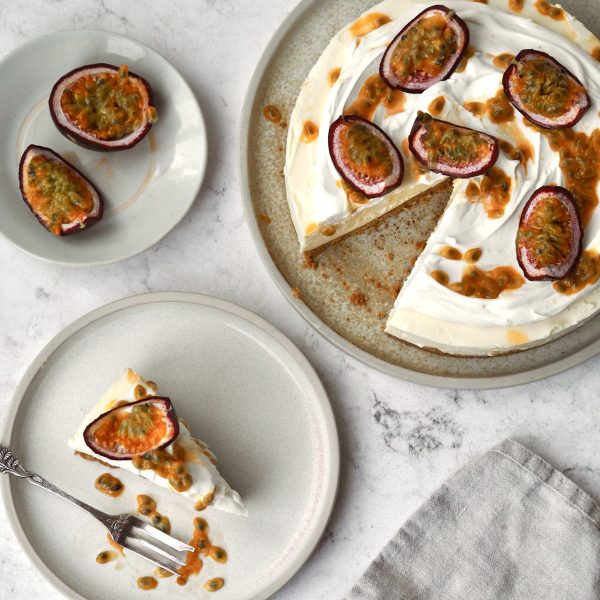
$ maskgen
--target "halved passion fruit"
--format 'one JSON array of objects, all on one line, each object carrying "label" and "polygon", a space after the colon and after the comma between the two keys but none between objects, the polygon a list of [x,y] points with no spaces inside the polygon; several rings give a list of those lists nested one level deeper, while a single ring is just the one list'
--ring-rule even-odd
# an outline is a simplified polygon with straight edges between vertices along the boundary
[{"label": "halved passion fruit", "polygon": [[382,196],[400,185],[404,174],[404,166],[402,157],[398,149],[386,133],[373,123],[359,116],[340,116],[330,127],[328,137],[330,154],[335,167],[346,182],[355,190],[370,198]]},{"label": "halved passion fruit", "polygon": [[520,111],[528,120],[541,127],[549,129],[560,129],[574,126],[583,116],[591,104],[590,98],[583,84],[561,64],[549,55],[537,50],[525,49],[518,54],[505,71],[503,77],[503,85],[506,96],[516,109]]},{"label": "halved passion fruit", "polygon": [[567,277],[576,265],[581,255],[583,231],[578,211],[573,197],[567,189],[559,186],[544,186],[535,191],[526,204],[521,215],[516,241],[517,258],[525,276],[530,280],[559,280]]},{"label": "halved passion fruit", "polygon": [[419,162],[433,172],[457,178],[469,178],[482,174],[491,168],[497,160],[499,153],[499,145],[497,140],[493,137],[481,132],[444,121],[435,119],[428,114],[419,111],[409,136],[409,148],[411,152]]},{"label": "halved passion fruit", "polygon": [[436,83],[449,78],[458,65],[469,44],[469,30],[465,22],[450,9],[442,5],[436,5],[424,10],[404,27],[388,46],[382,58],[379,69],[381,77],[393,88],[402,90],[409,93],[421,93]]},{"label": "halved passion fruit", "polygon": [[126,64],[119,67],[107,64],[85,65],[62,76],[53,87],[49,100],[50,115],[59,131],[74,142],[90,149],[106,151],[124,150],[133,147],[145,137],[153,123],[157,121],[157,112],[152,103],[152,90],[147,81],[141,77],[129,71]]},{"label": "halved passion fruit", "polygon": [[169,398],[163,397],[148,397],[141,400],[117,406],[111,410],[101,415],[85,428],[83,436],[86,444],[94,453],[112,460],[129,460],[135,457],[167,446],[176,439],[179,433],[179,423],[174,409]]},{"label": "halved passion fruit", "polygon": [[45,228],[56,236],[68,235],[89,227],[98,222],[103,217],[103,200],[99,192],[89,180],[71,164],[51,149],[31,144],[23,153],[19,167],[19,180],[21,192],[24,200],[34,215]]}]

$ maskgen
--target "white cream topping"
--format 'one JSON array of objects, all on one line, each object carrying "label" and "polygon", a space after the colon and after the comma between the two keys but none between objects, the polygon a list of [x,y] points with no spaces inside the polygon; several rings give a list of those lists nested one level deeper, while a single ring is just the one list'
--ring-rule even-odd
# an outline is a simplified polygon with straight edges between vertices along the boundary
[{"label": "white cream topping", "polygon": [[134,389],[138,385],[142,385],[153,394],[157,395],[157,388],[142,379],[129,368],[111,387],[83,420],[77,431],[68,441],[69,447],[75,451],[89,455],[112,466],[120,468],[145,478],[157,485],[178,494],[189,498],[195,502],[204,501],[214,493],[214,497],[209,506],[231,513],[244,516],[248,514],[239,494],[231,488],[220,474],[213,462],[215,458],[203,441],[193,438],[187,424],[179,419],[179,436],[165,449],[171,453],[175,442],[186,451],[186,468],[194,481],[188,490],[180,492],[173,489],[165,478],[158,475],[152,470],[138,470],[130,460],[110,460],[92,451],[84,441],[83,433],[88,424],[112,408],[119,401],[135,401]]},{"label": "white cream topping", "polygon": [[[501,218],[489,219],[481,203],[468,202],[465,193],[468,182],[482,179],[456,180],[450,204],[402,289],[387,324],[387,332],[413,343],[454,353],[485,354],[538,344],[568,329],[594,313],[600,305],[598,285],[586,288],[575,296],[557,293],[550,282],[526,282],[519,289],[502,293],[499,298],[488,300],[465,297],[437,283],[429,274],[434,270],[443,269],[453,282],[460,280],[466,262],[443,259],[438,252],[446,244],[463,251],[476,246],[484,251],[476,267],[486,270],[499,266],[512,266],[521,274],[515,251],[515,238],[521,211],[534,190],[549,183],[564,185],[558,154],[550,149],[545,138],[526,125],[517,111],[509,125],[495,125],[486,117],[478,118],[464,108],[463,102],[486,102],[500,89],[503,70],[492,63],[494,57],[502,53],[516,54],[523,48],[546,50],[584,83],[592,100],[592,106],[574,130],[589,133],[600,126],[597,100],[600,96],[600,71],[597,61],[570,40],[575,40],[589,51],[598,40],[568,14],[563,22],[540,16],[528,0],[523,13],[564,34],[559,34],[530,20],[483,4],[461,1],[444,2],[468,24],[474,53],[465,70],[419,94],[407,94],[404,112],[388,116],[380,105],[372,120],[388,133],[401,151],[419,109],[426,111],[433,99],[444,95],[446,102],[440,118],[489,133],[517,145],[525,137],[534,149],[534,159],[524,167],[501,152],[496,166],[512,177],[511,198]],[[291,120],[286,168],[290,207],[303,249],[323,244],[323,235],[314,241],[303,234],[308,222],[338,224],[337,232],[345,233],[360,225],[360,213],[368,213],[367,222],[380,204],[391,204],[387,197],[361,205],[352,213],[345,192],[335,184],[340,177],[328,156],[327,133],[329,126],[355,98],[365,78],[377,72],[379,61],[388,43],[407,22],[432,3],[416,5],[408,1],[387,0],[364,13],[381,12],[393,20],[362,38],[352,38],[347,27],[334,38],[304,85]],[[400,190],[392,193],[401,202],[415,195],[417,183],[426,189],[444,178],[430,172],[415,181],[405,154],[406,175]],[[600,216],[597,209],[585,231],[584,248],[600,250]],[[298,141],[299,126],[308,117],[320,124],[319,142],[304,144]],[[327,93],[317,93],[316,76],[326,81],[325,73],[336,66],[341,66],[340,78]]]}]

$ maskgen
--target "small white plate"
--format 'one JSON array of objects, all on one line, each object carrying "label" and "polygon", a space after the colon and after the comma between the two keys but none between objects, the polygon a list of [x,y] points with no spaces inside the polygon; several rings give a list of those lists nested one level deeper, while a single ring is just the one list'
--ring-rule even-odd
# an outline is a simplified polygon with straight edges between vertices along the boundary
[{"label": "small white plate", "polygon": [[[207,157],[205,124],[195,96],[180,74],[163,58],[145,45],[121,35],[99,31],[70,31],[52,34],[32,41],[16,49],[0,62],[0,105],[2,112],[0,123],[0,233],[13,243],[38,258],[69,265],[94,265],[107,264],[133,256],[153,246],[178,224],[192,205],[203,179]],[[64,138],[52,124],[47,103],[52,86],[60,76],[79,66],[100,62],[129,65],[130,70],[146,78],[152,87],[159,120],[144,140],[130,150],[109,153],[86,150]],[[18,183],[18,165],[22,152],[31,143],[52,148],[80,169],[102,192],[105,202],[105,214],[101,222],[88,230],[63,238],[54,237],[39,224],[22,199]]]},{"label": "small white plate", "polygon": [[[94,480],[106,468],[73,455],[66,442],[87,411],[125,367],[130,366],[146,378],[158,381],[160,392],[172,398],[178,413],[217,455],[223,476],[242,494],[250,513],[248,518],[229,515],[210,508],[202,513],[209,523],[213,541],[226,549],[230,558],[224,566],[207,559],[202,572],[180,588],[172,578],[159,580],[157,598],[214,598],[202,586],[211,577],[222,576],[226,583],[217,595],[220,600],[256,600],[268,598],[301,567],[321,537],[333,507],[339,474],[339,449],[336,427],[328,399],[317,375],[298,349],[274,327],[250,312],[211,297],[181,293],[157,293],[125,299],[96,310],[64,329],[35,359],[14,394],[3,443],[9,443],[26,468],[40,473],[56,485],[107,512],[135,511],[137,494],[148,493],[158,501],[158,510],[170,518],[174,535],[186,540],[191,537],[194,512],[190,502],[129,473],[114,471],[125,484],[125,494],[114,500],[94,490]],[[0,487],[9,518],[24,549],[43,575],[67,597],[92,600],[146,598],[149,594],[136,589],[136,577],[152,574],[152,565],[131,555],[102,566],[95,562],[96,553],[108,548],[103,528],[93,518],[63,500],[23,481],[0,475]]]}]

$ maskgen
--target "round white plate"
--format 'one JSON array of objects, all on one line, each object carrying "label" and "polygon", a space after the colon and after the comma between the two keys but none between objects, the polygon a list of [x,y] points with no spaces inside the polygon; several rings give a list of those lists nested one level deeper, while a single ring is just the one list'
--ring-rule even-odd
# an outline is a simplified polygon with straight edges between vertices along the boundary
[{"label": "round white plate", "polygon": [[[220,470],[232,486],[242,494],[250,514],[246,519],[208,508],[203,514],[209,523],[213,541],[226,549],[230,558],[225,566],[206,559],[203,571],[182,588],[171,578],[161,580],[154,596],[173,599],[215,597],[203,589],[203,582],[220,575],[227,582],[217,595],[220,600],[256,600],[268,598],[296,572],[311,553],[323,533],[335,499],[339,470],[339,448],[336,428],[330,405],[317,375],[298,349],[273,326],[244,309],[206,296],[182,293],[157,293],[125,299],[96,310],[64,329],[35,359],[15,392],[4,440],[28,469],[39,472],[56,485],[107,512],[135,511],[137,494],[148,493],[158,501],[158,510],[170,517],[175,537],[190,539],[194,514],[192,503],[127,472],[118,473],[126,488],[122,497],[114,500],[94,490],[94,480],[106,468],[73,455],[66,441],[108,386],[128,366],[158,383],[160,392],[172,398],[179,416],[188,422],[193,432],[207,442],[218,458]],[[42,574],[67,597],[92,600],[147,598],[149,593],[136,589],[136,577],[152,574],[152,565],[131,555],[102,566],[95,562],[96,553],[108,548],[103,528],[93,518],[63,500],[20,480],[0,475],[2,497],[19,541]]]},{"label": "round white plate", "polygon": [[[70,265],[92,265],[107,264],[133,256],[151,247],[176,226],[190,208],[198,192],[204,175],[207,157],[205,124],[195,96],[180,74],[163,58],[147,46],[119,34],[99,31],[69,31],[52,34],[32,41],[16,49],[0,62],[0,105],[2,112],[0,123],[0,233],[13,243],[38,258]],[[146,138],[130,150],[110,153],[86,150],[66,139],[53,125],[47,103],[52,86],[60,76],[79,66],[99,62],[129,65],[130,70],[146,78],[152,86],[159,119]],[[105,202],[105,213],[102,221],[88,230],[63,238],[54,237],[39,224],[22,199],[18,184],[18,165],[22,152],[31,143],[52,148],[80,169],[102,192]]]}]

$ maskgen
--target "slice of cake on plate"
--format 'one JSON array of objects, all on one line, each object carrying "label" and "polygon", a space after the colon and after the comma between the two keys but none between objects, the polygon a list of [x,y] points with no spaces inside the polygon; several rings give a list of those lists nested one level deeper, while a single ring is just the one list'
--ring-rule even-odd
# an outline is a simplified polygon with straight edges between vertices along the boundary
[{"label": "slice of cake on plate", "polygon": [[206,444],[192,435],[186,423],[178,418],[170,399],[157,395],[158,387],[154,382],[145,380],[128,368],[115,382],[83,420],[77,431],[68,441],[69,447],[82,457],[99,461],[112,467],[121,468],[143,477],[162,487],[193,500],[195,509],[202,510],[210,506],[231,513],[246,516],[247,512],[239,494],[230,487],[215,466],[216,459]]}]

